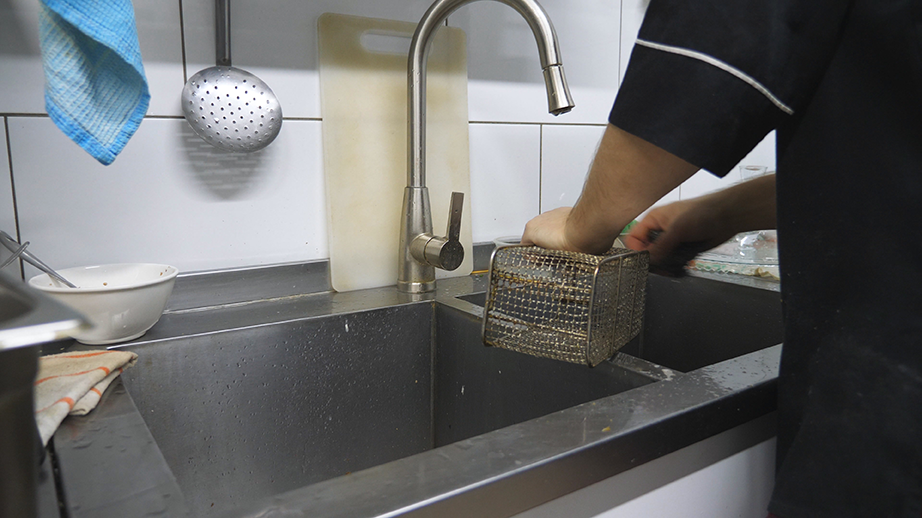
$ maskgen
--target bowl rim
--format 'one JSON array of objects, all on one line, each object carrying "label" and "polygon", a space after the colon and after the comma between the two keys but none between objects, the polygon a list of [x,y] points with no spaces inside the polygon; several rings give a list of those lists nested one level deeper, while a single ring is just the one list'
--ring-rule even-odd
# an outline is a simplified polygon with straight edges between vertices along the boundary
[{"label": "bowl rim", "polygon": [[493,242],[495,246],[516,245],[520,244],[522,240],[523,236],[521,235],[510,235],[506,236],[502,236],[494,238]]},{"label": "bowl rim", "polygon": [[94,268],[120,266],[151,266],[159,268],[167,268],[169,271],[165,276],[152,280],[125,286],[102,287],[86,288],[81,287],[73,288],[65,286],[53,286],[41,285],[37,280],[41,278],[51,278],[47,273],[42,273],[32,277],[29,280],[29,285],[35,288],[46,292],[57,293],[82,294],[120,291],[131,290],[161,284],[169,281],[175,279],[179,272],[178,268],[174,266],[160,263],[110,263],[96,265],[80,266],[57,270],[61,275],[66,277],[66,272],[76,270],[84,270]]}]

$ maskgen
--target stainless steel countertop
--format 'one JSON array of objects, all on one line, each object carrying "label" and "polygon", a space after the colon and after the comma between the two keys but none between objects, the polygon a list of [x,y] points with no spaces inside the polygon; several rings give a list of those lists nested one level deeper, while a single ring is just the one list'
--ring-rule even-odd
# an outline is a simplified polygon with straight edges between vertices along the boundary
[{"label": "stainless steel countertop", "polygon": [[[609,477],[774,411],[776,383],[781,346],[775,346],[540,418],[540,431],[525,422],[383,465],[295,490],[240,510],[241,516],[464,516],[476,507],[480,516],[509,516]],[[130,396],[118,382],[104,396],[98,408],[85,417],[69,417],[55,436],[53,446],[69,516],[125,516],[148,513],[176,516],[186,513],[182,493]],[[305,286],[328,290],[324,263],[278,267],[275,273],[309,276],[293,284],[282,279],[271,283],[268,296],[255,301],[240,297],[247,283],[229,282],[234,272],[190,275],[179,280],[171,307],[156,326],[133,345],[301,318],[357,312],[398,305],[436,302],[470,313],[478,307],[454,297],[484,290],[485,274],[440,281],[435,294],[409,295],[390,287],[344,293],[328,291],[303,292]],[[775,281],[693,272],[694,276],[778,291]],[[259,277],[273,274],[272,268],[246,270],[246,275]],[[209,279],[219,279],[216,290],[208,296]],[[70,342],[68,350],[93,348]]]},{"label": "stainless steel countertop", "polygon": [[67,337],[69,333],[84,324],[83,317],[70,308],[58,302],[47,295],[29,287],[20,280],[10,276],[4,272],[0,272],[0,351],[4,350],[49,342]]}]

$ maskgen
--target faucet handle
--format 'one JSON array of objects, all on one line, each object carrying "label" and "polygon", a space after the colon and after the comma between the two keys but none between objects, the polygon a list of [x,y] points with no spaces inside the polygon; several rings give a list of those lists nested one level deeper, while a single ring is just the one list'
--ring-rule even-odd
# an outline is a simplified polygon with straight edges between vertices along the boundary
[{"label": "faucet handle", "polygon": [[[449,241],[453,241],[460,242],[460,232],[462,217],[464,193],[458,192],[453,192],[451,198],[446,236]],[[463,249],[462,251],[462,258],[463,256]]]},{"label": "faucet handle", "polygon": [[460,231],[462,216],[464,194],[459,192],[452,192],[446,237],[438,237],[425,234],[418,235],[410,244],[411,255],[419,261],[437,268],[449,271],[457,269],[464,260],[464,249],[460,242]]}]

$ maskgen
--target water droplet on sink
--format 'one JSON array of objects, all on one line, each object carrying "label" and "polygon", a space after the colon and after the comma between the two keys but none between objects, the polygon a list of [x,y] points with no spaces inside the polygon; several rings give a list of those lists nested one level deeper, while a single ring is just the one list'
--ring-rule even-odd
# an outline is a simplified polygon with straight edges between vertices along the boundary
[{"label": "water droplet on sink", "polygon": [[74,443],[73,448],[76,449],[83,449],[88,447],[92,445],[93,441],[90,438],[84,437],[79,439]]}]

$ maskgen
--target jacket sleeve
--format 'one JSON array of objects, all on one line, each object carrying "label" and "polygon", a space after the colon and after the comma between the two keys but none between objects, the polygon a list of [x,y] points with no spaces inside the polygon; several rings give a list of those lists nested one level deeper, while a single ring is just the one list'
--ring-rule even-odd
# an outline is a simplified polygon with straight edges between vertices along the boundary
[{"label": "jacket sleeve", "polygon": [[843,24],[852,3],[847,0],[651,0],[616,101],[609,117],[610,123],[722,177],[771,131],[789,121],[805,108],[837,49]]}]

